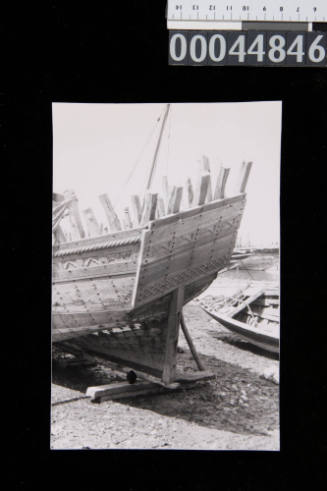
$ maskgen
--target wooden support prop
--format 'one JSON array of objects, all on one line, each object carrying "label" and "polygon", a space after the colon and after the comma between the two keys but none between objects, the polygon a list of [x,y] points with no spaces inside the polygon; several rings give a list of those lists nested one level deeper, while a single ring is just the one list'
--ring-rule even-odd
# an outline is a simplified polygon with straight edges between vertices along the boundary
[{"label": "wooden support prop", "polygon": [[157,218],[160,218],[166,215],[165,207],[165,203],[163,198],[161,197],[163,196],[159,196],[158,198],[157,209]]},{"label": "wooden support prop", "polygon": [[170,214],[177,213],[179,212],[182,198],[183,191],[183,187],[180,187],[174,186],[169,200],[167,213],[168,215]]},{"label": "wooden support prop", "polygon": [[252,165],[252,162],[243,162],[241,167],[239,179],[239,191],[240,193],[244,193],[245,191],[248,179]]},{"label": "wooden support prop", "polygon": [[186,185],[187,191],[188,203],[189,207],[192,207],[194,199],[194,191],[192,182],[190,178],[187,178]]},{"label": "wooden support prop", "polygon": [[107,194],[105,193],[101,195],[100,194],[99,199],[104,209],[109,225],[110,231],[113,232],[122,230],[121,224],[117,215],[113,207]]},{"label": "wooden support prop", "polygon": [[132,220],[134,227],[138,227],[140,223],[141,219],[141,203],[139,195],[132,195],[131,198],[131,210]]},{"label": "wooden support prop", "polygon": [[184,287],[180,287],[171,293],[171,299],[169,309],[165,352],[164,365],[162,377],[163,384],[167,385],[174,381],[176,370],[176,359],[178,335],[179,332],[180,316],[183,304],[184,292]]},{"label": "wooden support prop", "polygon": [[207,196],[209,187],[211,184],[211,177],[209,173],[207,173],[201,175],[196,187],[195,194],[194,204],[195,206],[202,205],[205,203]]},{"label": "wooden support prop", "polygon": [[189,347],[193,357],[196,363],[198,368],[200,371],[204,371],[205,369],[198,355],[192,340],[185,323],[185,321],[183,313],[181,311],[180,318],[180,322],[182,330]]},{"label": "wooden support prop", "polygon": [[152,193],[148,192],[145,197],[143,214],[142,217],[141,221],[141,225],[144,225],[150,221],[155,219],[156,214],[156,210],[158,195],[157,193]]},{"label": "wooden support prop", "polygon": [[216,186],[214,194],[214,200],[220,199],[224,199],[225,197],[225,188],[228,176],[229,176],[230,168],[225,168],[221,165],[220,170],[217,179]]},{"label": "wooden support prop", "polygon": [[73,240],[76,240],[80,238],[84,238],[86,235],[83,227],[78,205],[78,200],[73,190],[68,190],[64,192],[65,199],[73,199],[69,206],[69,220],[71,225]]},{"label": "wooden support prop", "polygon": [[96,236],[100,235],[100,227],[98,222],[92,209],[88,208],[83,211],[83,212],[87,229],[88,231],[89,236]]},{"label": "wooden support prop", "polygon": [[124,208],[123,217],[123,221],[124,229],[129,229],[133,228],[133,226],[128,207],[126,207]]}]

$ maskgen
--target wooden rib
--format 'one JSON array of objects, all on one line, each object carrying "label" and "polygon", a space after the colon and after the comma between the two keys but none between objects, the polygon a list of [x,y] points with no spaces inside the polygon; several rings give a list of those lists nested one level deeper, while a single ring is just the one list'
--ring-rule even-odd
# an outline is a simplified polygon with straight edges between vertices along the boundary
[{"label": "wooden rib", "polygon": [[155,219],[156,214],[156,210],[158,195],[157,193],[147,193],[145,197],[144,204],[144,209],[141,221],[141,225],[143,225],[150,221]]},{"label": "wooden rib", "polygon": [[206,202],[206,198],[208,193],[208,189],[211,184],[211,180],[210,173],[205,173],[207,174],[202,174],[197,184],[195,192],[195,196],[194,203],[197,207],[197,205],[202,205]]},{"label": "wooden rib", "polygon": [[239,191],[240,193],[244,193],[245,191],[248,179],[252,165],[252,162],[243,162],[241,167],[239,179]]},{"label": "wooden rib", "polygon": [[123,219],[124,229],[127,230],[133,228],[133,226],[128,207],[125,207],[124,210],[123,215]]},{"label": "wooden rib", "polygon": [[210,173],[210,167],[209,158],[207,156],[203,155],[202,157],[202,161],[203,171],[206,173]]},{"label": "wooden rib", "polygon": [[162,179],[162,188],[164,197],[168,198],[169,194],[169,187],[168,180],[167,176],[163,176]]},{"label": "wooden rib", "polygon": [[99,199],[103,207],[109,224],[110,230],[111,231],[113,232],[122,230],[122,227],[118,217],[113,207],[107,194],[105,193],[101,195],[100,194]]},{"label": "wooden rib", "polygon": [[170,196],[167,213],[170,214],[177,213],[179,212],[182,198],[183,191],[183,187],[179,187],[175,186],[174,187]]},{"label": "wooden rib", "polygon": [[73,190],[68,190],[63,193],[66,199],[73,199],[69,206],[69,219],[73,233],[72,234],[74,238],[84,238],[86,234],[83,227],[80,215],[78,204],[78,200]]},{"label": "wooden rib", "polygon": [[163,176],[162,179],[162,196],[165,204],[165,208],[166,210],[168,209],[168,205],[171,192],[171,188],[169,185],[167,176]]},{"label": "wooden rib", "polygon": [[56,242],[56,243],[60,243],[65,242],[67,241],[66,237],[63,231],[61,226],[59,224],[56,228],[55,232],[54,230],[54,234]]},{"label": "wooden rib", "polygon": [[65,200],[64,195],[57,193],[53,192],[52,195],[52,199],[54,203],[59,203]]},{"label": "wooden rib", "polygon": [[177,191],[177,187],[175,185],[171,191],[168,201],[167,206],[167,214],[169,215],[173,212],[171,211],[172,209],[173,203],[175,199]]},{"label": "wooden rib", "polygon": [[164,200],[161,195],[160,197],[159,195],[158,199],[157,208],[157,218],[161,218],[161,217],[165,216],[166,212],[165,209],[165,205]]},{"label": "wooden rib", "polygon": [[[202,167],[203,169],[202,173],[208,173],[211,175],[211,172],[209,159],[207,156],[203,155],[202,160]],[[209,202],[212,201],[212,192],[211,177],[210,178],[210,182],[208,186],[208,189],[206,199],[205,197],[205,202]]]},{"label": "wooden rib", "polygon": [[141,220],[141,203],[139,195],[132,195],[131,198],[131,208],[132,220],[134,227],[138,226]]},{"label": "wooden rib", "polygon": [[194,198],[194,191],[192,182],[190,178],[187,178],[186,186],[187,190],[188,204],[190,208],[193,204]]},{"label": "wooden rib", "polygon": [[214,200],[219,199],[223,199],[225,196],[225,188],[228,176],[229,176],[230,168],[225,168],[221,166],[217,179],[216,186],[214,194]]},{"label": "wooden rib", "polygon": [[83,212],[87,229],[90,236],[95,236],[100,235],[100,227],[98,222],[92,209],[88,208],[83,211]]}]

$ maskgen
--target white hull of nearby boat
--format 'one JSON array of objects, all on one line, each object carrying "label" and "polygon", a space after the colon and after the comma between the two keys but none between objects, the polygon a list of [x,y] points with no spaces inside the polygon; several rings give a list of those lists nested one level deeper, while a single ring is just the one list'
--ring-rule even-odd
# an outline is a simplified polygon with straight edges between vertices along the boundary
[{"label": "white hull of nearby boat", "polygon": [[223,326],[246,341],[267,351],[275,353],[279,353],[279,339],[280,335],[279,318],[279,295],[277,289],[251,291],[249,287],[224,300],[220,300],[219,305],[216,301],[216,309],[204,304],[201,305],[202,309]]},{"label": "white hull of nearby boat", "polygon": [[253,328],[247,324],[236,320],[229,317],[217,314],[204,309],[207,313],[221,324],[226,328],[232,332],[236,334],[244,340],[264,350],[274,353],[279,353],[279,326],[274,328],[275,332],[274,334],[269,334],[266,330],[258,328]]}]

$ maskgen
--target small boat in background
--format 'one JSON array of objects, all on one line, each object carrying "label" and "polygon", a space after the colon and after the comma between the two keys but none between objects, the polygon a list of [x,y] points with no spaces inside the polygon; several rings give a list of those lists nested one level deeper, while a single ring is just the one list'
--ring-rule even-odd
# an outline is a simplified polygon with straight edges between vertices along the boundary
[{"label": "small boat in background", "polygon": [[279,328],[280,324],[279,303],[279,294],[278,290],[265,290],[261,289],[253,293],[243,291],[224,301],[217,301],[216,308],[211,305],[207,306],[202,302],[201,307],[206,312],[223,326],[250,343],[270,352],[279,353]]}]

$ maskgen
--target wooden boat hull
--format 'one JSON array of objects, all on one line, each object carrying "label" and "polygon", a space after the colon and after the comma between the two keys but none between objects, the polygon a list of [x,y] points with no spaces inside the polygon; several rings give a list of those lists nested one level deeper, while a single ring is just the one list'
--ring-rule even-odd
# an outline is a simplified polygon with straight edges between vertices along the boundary
[{"label": "wooden boat hull", "polygon": [[56,342],[74,338],[94,332],[122,327],[127,324],[160,319],[167,314],[169,294],[181,286],[185,287],[184,304],[202,292],[215,278],[217,272],[228,264],[235,245],[236,236],[245,203],[245,198],[243,194],[236,197],[212,202],[181,213],[152,221],[145,227],[91,239],[85,239],[61,245],[54,249],[53,257],[52,328],[52,341]]},{"label": "wooden boat hull", "polygon": [[[274,353],[279,353],[279,314],[273,313],[267,313],[267,307],[279,304],[278,295],[272,291],[265,294],[258,295],[250,305],[250,314],[241,304],[241,311],[237,306],[234,313],[231,311],[229,315],[223,313],[219,311],[215,312],[209,308],[202,307],[209,315],[223,326],[246,341],[267,351]],[[266,323],[265,327],[250,325],[246,322],[252,317],[258,315],[264,319]]]}]

